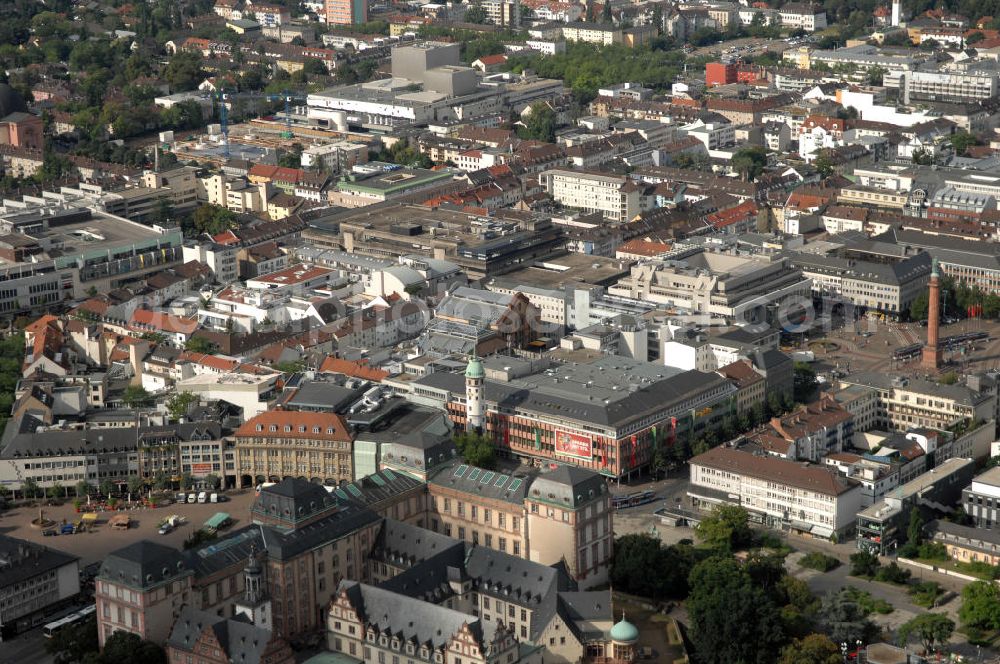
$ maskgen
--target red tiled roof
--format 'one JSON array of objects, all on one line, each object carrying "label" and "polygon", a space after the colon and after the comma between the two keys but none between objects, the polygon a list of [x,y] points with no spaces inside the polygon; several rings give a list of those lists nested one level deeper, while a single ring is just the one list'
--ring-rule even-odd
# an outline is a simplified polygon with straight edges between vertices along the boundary
[{"label": "red tiled roof", "polygon": [[707,216],[707,221],[712,224],[715,228],[720,228],[738,223],[756,215],[759,210],[753,201],[749,200],[734,207],[724,210],[720,210]]},{"label": "red tiled roof", "polygon": [[340,415],[332,413],[274,410],[261,414],[249,420],[237,429],[235,433],[236,438],[269,436],[321,440],[334,440],[350,442],[353,440],[346,423]]},{"label": "red tiled roof", "polygon": [[388,372],[368,366],[362,363],[329,356],[323,362],[320,367],[320,371],[339,373],[354,377],[361,378],[375,382],[380,382],[391,374]]},{"label": "red tiled roof", "polygon": [[507,56],[500,54],[492,55],[478,57],[478,61],[484,65],[488,66],[502,64],[507,61]]}]

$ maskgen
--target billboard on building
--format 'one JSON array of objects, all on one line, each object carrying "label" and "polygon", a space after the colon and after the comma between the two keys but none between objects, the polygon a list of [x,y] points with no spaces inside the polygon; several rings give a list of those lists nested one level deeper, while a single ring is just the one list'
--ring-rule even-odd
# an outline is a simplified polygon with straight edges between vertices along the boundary
[{"label": "billboard on building", "polygon": [[560,455],[569,456],[588,460],[592,460],[592,440],[586,436],[564,432],[557,432],[555,438],[555,453]]},{"label": "billboard on building", "polygon": [[195,476],[204,476],[213,473],[213,467],[212,463],[193,463],[191,466],[191,474]]}]

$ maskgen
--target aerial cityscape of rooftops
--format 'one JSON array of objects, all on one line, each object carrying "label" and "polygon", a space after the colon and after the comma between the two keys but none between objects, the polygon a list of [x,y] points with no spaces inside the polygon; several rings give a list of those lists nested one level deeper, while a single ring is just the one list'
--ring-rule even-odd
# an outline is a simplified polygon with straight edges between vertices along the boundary
[{"label": "aerial cityscape of rooftops", "polygon": [[907,664],[1000,662],[1000,0],[448,0],[10,0],[0,3],[0,664]]}]

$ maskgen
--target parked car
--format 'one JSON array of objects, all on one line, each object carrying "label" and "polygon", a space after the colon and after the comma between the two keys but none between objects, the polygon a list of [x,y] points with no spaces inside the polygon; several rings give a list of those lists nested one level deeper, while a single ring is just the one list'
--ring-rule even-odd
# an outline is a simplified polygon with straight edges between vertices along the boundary
[{"label": "parked car", "polygon": [[180,493],[177,493],[175,498],[175,502],[179,503],[183,503],[186,502],[187,498],[186,494],[182,492],[178,492]]},{"label": "parked car", "polygon": [[197,500],[197,494],[193,493],[188,494],[187,499],[187,503],[195,503]]},{"label": "parked car", "polygon": [[44,535],[42,536],[57,536],[58,534],[59,533],[55,530],[57,529],[50,528],[50,529],[43,530],[42,534]]},{"label": "parked car", "polygon": [[60,530],[60,534],[66,535],[69,534],[74,534],[76,531],[74,524],[64,524]]},{"label": "parked car", "polygon": [[207,492],[201,491],[197,496],[197,502],[200,503],[206,503],[207,501]]},{"label": "parked car", "polygon": [[160,535],[165,535],[170,533],[175,528],[168,523],[166,523],[160,527],[158,531]]},{"label": "parked car", "polygon": [[209,502],[212,503],[218,503],[219,501],[219,496],[218,494],[213,492],[209,496]]}]

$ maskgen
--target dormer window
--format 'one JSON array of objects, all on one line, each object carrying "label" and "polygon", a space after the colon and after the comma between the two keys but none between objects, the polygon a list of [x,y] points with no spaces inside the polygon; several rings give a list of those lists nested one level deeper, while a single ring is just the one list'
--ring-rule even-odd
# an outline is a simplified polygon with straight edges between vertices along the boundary
[{"label": "dormer window", "polygon": [[327,434],[331,435],[335,432],[334,431],[333,427],[328,427],[327,430]]},{"label": "dormer window", "polygon": [[321,433],[320,432],[320,427],[316,426],[312,427],[312,433],[317,434]]},{"label": "dormer window", "polygon": [[263,425],[261,424],[257,424],[256,427],[256,431],[261,432],[263,431]]},{"label": "dormer window", "polygon": [[284,432],[287,433],[291,432],[292,429],[290,425],[285,425],[284,428]]},{"label": "dormer window", "polygon": [[305,433],[306,429],[307,428],[303,425],[300,425],[298,428],[299,433]]},{"label": "dormer window", "polygon": [[276,432],[277,430],[277,426],[272,424],[271,426],[270,424],[269,431],[272,432]]}]

